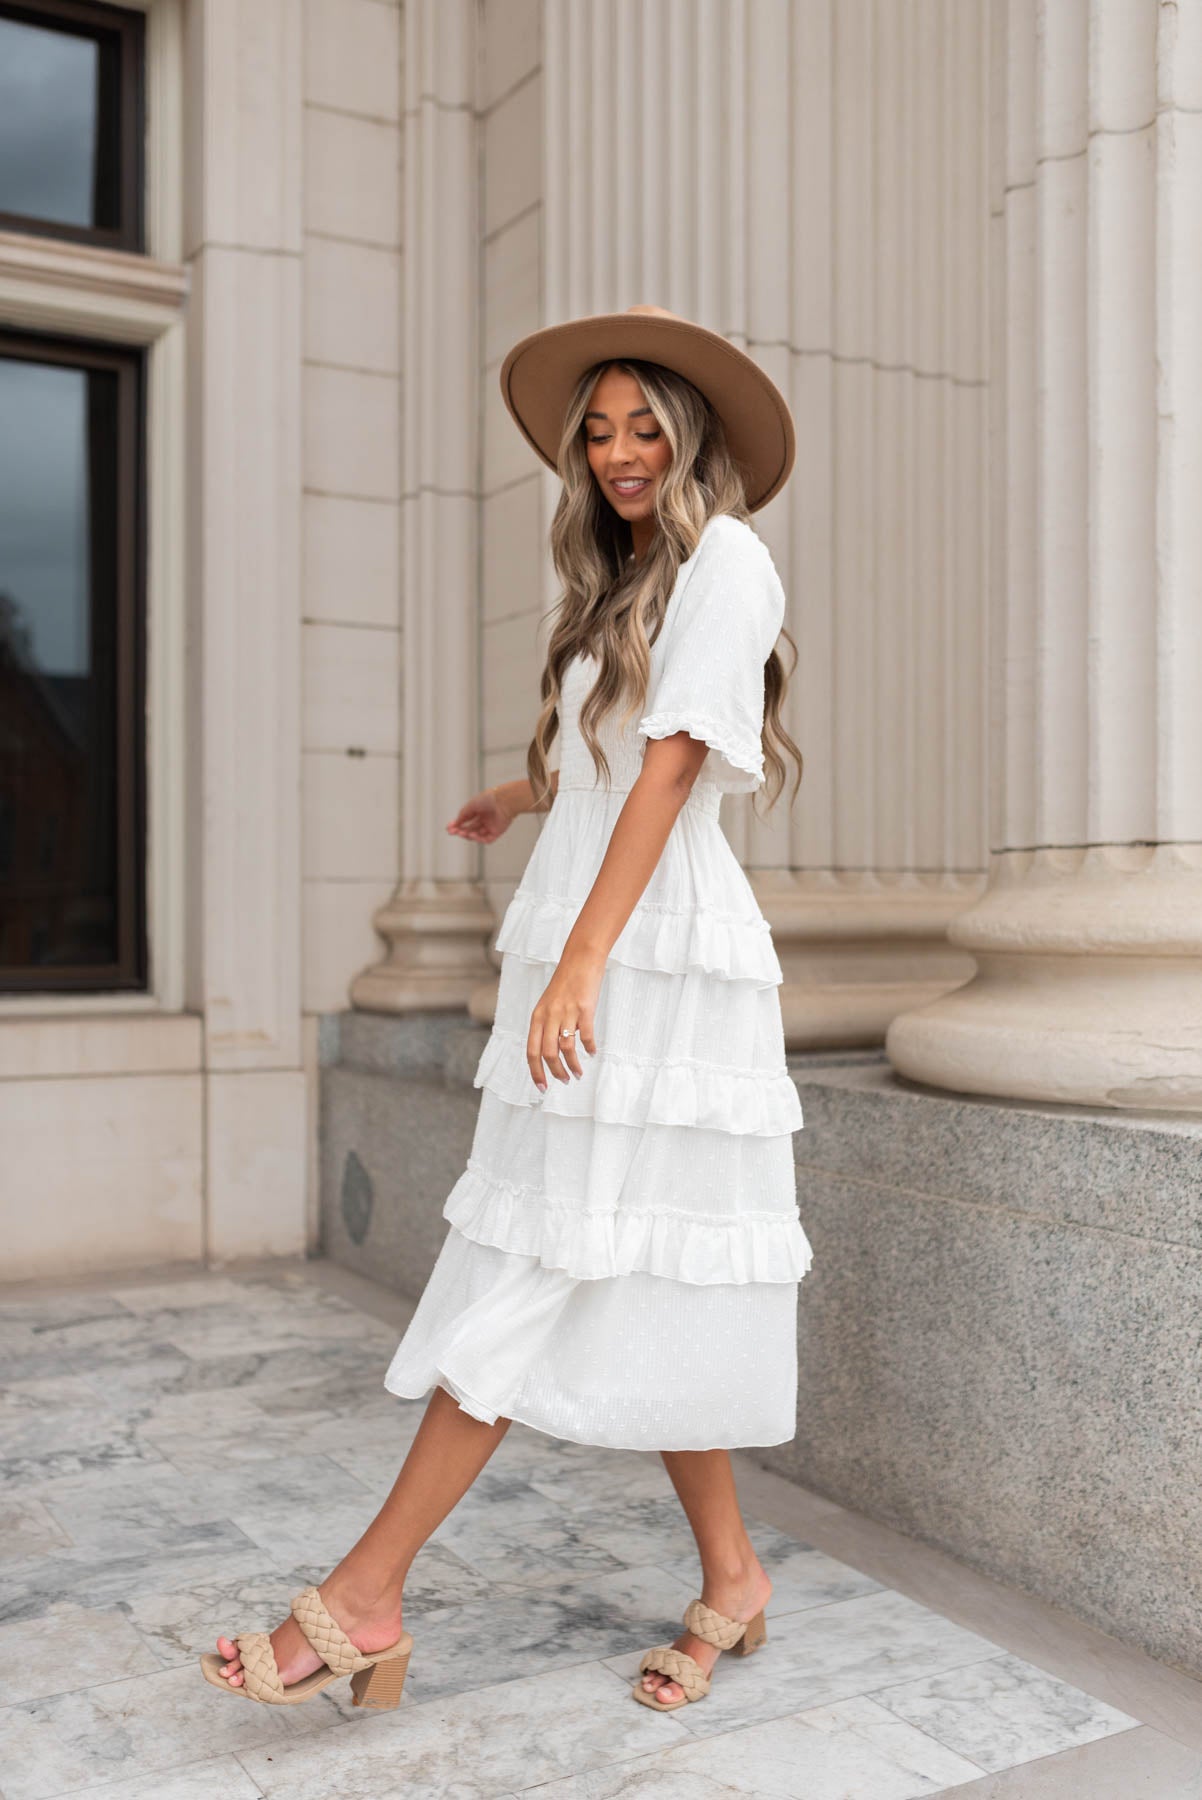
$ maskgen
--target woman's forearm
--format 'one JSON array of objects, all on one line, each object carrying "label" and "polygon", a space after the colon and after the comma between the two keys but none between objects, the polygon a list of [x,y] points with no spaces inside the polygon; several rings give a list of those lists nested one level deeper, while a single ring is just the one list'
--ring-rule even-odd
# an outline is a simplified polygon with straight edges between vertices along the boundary
[{"label": "woman's forearm", "polygon": [[514,817],[522,813],[536,812],[548,813],[558,786],[559,770],[549,771],[549,781],[552,792],[552,799],[546,799],[538,806],[534,805],[532,788],[528,778],[520,778],[494,785],[492,791],[505,812]]},{"label": "woman's forearm", "polygon": [[574,950],[603,961],[626,924],[657,865],[675,821],[689,794],[689,783],[644,769],[630,790],[618,816],[596,878],[566,940],[563,953],[566,959]]}]

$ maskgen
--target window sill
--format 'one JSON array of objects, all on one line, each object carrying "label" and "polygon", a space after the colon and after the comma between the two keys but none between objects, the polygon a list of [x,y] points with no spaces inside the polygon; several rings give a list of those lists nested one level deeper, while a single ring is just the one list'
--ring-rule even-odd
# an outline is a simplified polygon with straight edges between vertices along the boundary
[{"label": "window sill", "polygon": [[123,251],[108,250],[37,235],[0,231],[0,319],[11,325],[42,330],[88,331],[130,343],[149,343],[162,334],[181,317],[189,290],[190,274],[186,267]]}]

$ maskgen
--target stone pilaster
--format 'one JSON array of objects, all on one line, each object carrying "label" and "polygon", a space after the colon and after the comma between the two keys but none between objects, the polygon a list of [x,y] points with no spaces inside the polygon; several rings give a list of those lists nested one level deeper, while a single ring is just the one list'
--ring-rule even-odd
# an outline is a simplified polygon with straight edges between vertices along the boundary
[{"label": "stone pilaster", "polygon": [[204,1252],[210,1261],[304,1249],[305,1094],[300,1035],[300,524],[301,56],[295,6],[288,0],[196,0],[186,9],[184,47],[186,140],[183,251],[192,277],[187,356],[190,809],[186,1001],[203,1018],[205,1170]]}]

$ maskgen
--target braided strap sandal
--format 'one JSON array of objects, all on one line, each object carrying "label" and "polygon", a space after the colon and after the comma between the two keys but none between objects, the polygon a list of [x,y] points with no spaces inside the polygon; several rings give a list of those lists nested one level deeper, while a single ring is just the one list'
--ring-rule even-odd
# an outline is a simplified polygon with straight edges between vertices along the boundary
[{"label": "braided strap sandal", "polygon": [[242,1663],[244,1682],[233,1688],[222,1672],[227,1659],[213,1652],[203,1653],[199,1659],[205,1679],[217,1687],[259,1702],[274,1705],[300,1703],[343,1676],[350,1674],[354,1705],[386,1710],[398,1706],[414,1639],[405,1629],[392,1647],[369,1653],[360,1652],[327,1610],[316,1586],[310,1586],[292,1599],[290,1609],[306,1638],[326,1666],[286,1686],[282,1683],[268,1632],[248,1632],[234,1637]]},{"label": "braided strap sandal", "polygon": [[[702,1698],[710,1692],[711,1680],[692,1656],[669,1643],[644,1651],[639,1664],[640,1676],[650,1669],[679,1684],[683,1692],[683,1699],[665,1702],[658,1698],[659,1689],[652,1692],[644,1689],[640,1679],[630,1690],[635,1700],[659,1710],[671,1710]],[[763,1608],[748,1622],[730,1619],[697,1598],[690,1602],[683,1615],[683,1626],[694,1636],[722,1651],[748,1655],[766,1641],[766,1627]]]}]

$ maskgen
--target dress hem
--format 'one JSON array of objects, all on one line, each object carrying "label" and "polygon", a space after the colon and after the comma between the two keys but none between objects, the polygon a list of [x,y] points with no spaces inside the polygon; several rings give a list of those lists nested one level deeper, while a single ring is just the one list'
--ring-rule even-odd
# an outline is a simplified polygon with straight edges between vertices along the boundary
[{"label": "dress hem", "polygon": [[[650,1454],[664,1451],[725,1449],[730,1450],[773,1447],[794,1442],[797,1427],[787,1436],[776,1438],[748,1440],[718,1444],[635,1444],[597,1437],[582,1437],[565,1430],[554,1431],[516,1412],[501,1414],[493,1411],[491,1420],[484,1418],[453,1391],[455,1387],[478,1407],[483,1405],[439,1369],[435,1377],[418,1390],[406,1389],[385,1381],[384,1388],[397,1398],[414,1400],[424,1398],[439,1386],[450,1393],[462,1410],[485,1423],[495,1423],[501,1416],[551,1438],[593,1447],[641,1451]],[[485,1413],[493,1410],[484,1406]]]}]

